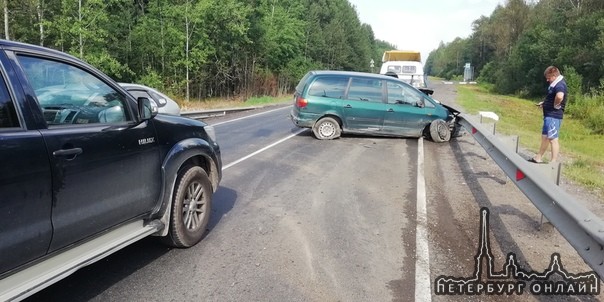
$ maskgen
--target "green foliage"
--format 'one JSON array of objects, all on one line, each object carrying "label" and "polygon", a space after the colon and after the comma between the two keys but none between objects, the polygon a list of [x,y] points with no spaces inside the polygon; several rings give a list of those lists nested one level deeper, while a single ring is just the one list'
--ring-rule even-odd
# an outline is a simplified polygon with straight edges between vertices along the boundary
[{"label": "green foliage", "polygon": [[378,73],[380,70],[381,66],[381,62],[384,52],[390,50],[395,50],[396,46],[392,44],[382,40],[377,39],[375,42],[372,55],[370,60],[373,59],[374,63],[374,67],[372,71],[373,72]]},{"label": "green foliage", "polygon": [[586,120],[586,124],[594,133],[599,134],[604,134],[604,106],[601,98],[597,105],[592,107]]},{"label": "green foliage", "polygon": [[580,157],[571,161],[568,165],[565,166],[564,174],[571,179],[577,182],[582,184],[591,189],[599,190],[601,194],[601,192],[604,188],[604,179],[601,172],[597,169],[602,169],[602,163],[597,161],[585,159]]},{"label": "green foliage", "polygon": [[[543,73],[547,66],[552,65],[551,61],[553,49],[557,48],[555,41],[555,32],[551,29],[540,26],[535,26],[528,30],[519,39],[508,58],[502,61],[504,66],[511,66],[499,76],[495,83],[499,92],[513,94],[521,90],[525,94],[535,97],[541,97],[545,90],[547,84],[544,78]],[[516,81],[503,80],[506,78],[512,78]]]},{"label": "green foliage", "polygon": [[291,103],[291,98],[290,96],[286,97],[276,97],[264,96],[260,96],[258,97],[253,97],[246,100],[245,103],[246,106],[260,106],[265,105],[276,104],[290,101]]},{"label": "green foliage", "polygon": [[289,91],[309,69],[319,68],[364,71],[372,71],[369,62],[373,59],[377,68],[384,50],[394,49],[394,46],[384,41],[376,41],[371,26],[360,22],[355,8],[346,0],[152,0],[59,0],[53,1],[31,0],[8,0],[8,35],[13,40],[42,45],[70,53],[87,61],[118,80],[128,82],[139,81],[154,87],[162,87],[176,95],[200,99],[218,96],[226,97],[261,95],[267,91],[261,86],[266,83],[274,86],[274,94]]},{"label": "green foliage", "polygon": [[458,38],[447,44],[441,43],[438,48],[430,53],[426,62],[424,69],[425,72],[431,75],[448,79],[452,79],[454,77],[463,75],[463,70],[465,63],[471,61],[466,51],[469,46],[468,41]]},{"label": "green foliage", "polygon": [[318,63],[302,58],[297,58],[288,62],[286,66],[281,70],[281,74],[285,80],[292,84],[296,85],[298,82],[308,71],[313,70],[323,69],[323,67]]},{"label": "green foliage", "polygon": [[582,85],[583,77],[576,71],[574,67],[570,66],[564,66],[560,72],[564,75],[564,79],[567,85],[568,92],[568,96],[567,101],[570,103],[572,99],[577,98],[583,95]]},{"label": "green foliage", "polygon": [[472,35],[465,39],[458,38],[449,43],[443,43],[429,55],[426,64],[426,71],[431,75],[448,78],[453,78],[459,74],[459,62],[472,62],[479,81],[493,84],[491,91],[503,94],[521,96],[533,99],[543,99],[547,85],[543,73],[547,66],[553,65],[559,67],[568,85],[568,97],[566,113],[582,125],[592,134],[604,134],[604,85],[600,85],[604,80],[604,2],[595,0],[568,1],[564,0],[545,0],[537,1],[509,0],[503,5],[496,8],[491,15],[474,21]]},{"label": "green foliage", "polygon": [[124,77],[124,75],[132,73],[127,66],[122,65],[122,64],[105,52],[101,52],[99,53],[87,53],[83,59],[103,72],[111,77],[119,80]]},{"label": "green foliage", "polygon": [[426,69],[431,75],[444,76],[459,67],[453,63],[461,59],[469,61],[475,68],[475,72],[484,80],[495,84],[495,90],[507,94],[526,95],[530,97],[538,97],[543,95],[546,84],[543,77],[543,72],[547,66],[554,65],[562,68],[566,76],[568,68],[572,67],[581,78],[581,85],[573,88],[573,93],[598,88],[600,81],[604,76],[604,2],[595,0],[568,1],[564,0],[543,0],[539,1],[509,0],[494,10],[490,16],[484,16],[473,22],[473,34],[467,39],[458,39],[446,44],[441,44],[438,49],[432,52],[427,60]]},{"label": "green foliage", "polygon": [[[292,59],[300,56],[302,49],[302,44],[304,33],[305,22],[299,18],[303,9],[301,3],[291,4],[280,2],[276,5],[274,1],[261,1],[263,3],[255,8],[258,15],[261,15],[260,25],[264,30],[264,35],[262,36],[259,44],[262,49],[262,55],[270,69],[275,70],[279,70]],[[292,12],[295,11],[296,18],[291,18]],[[286,7],[286,5],[291,5],[291,7]]]},{"label": "green foliage", "polygon": [[581,95],[575,98],[569,100],[566,111],[572,118],[583,121],[585,125],[589,127],[594,133],[604,133],[604,118],[603,114],[604,106],[604,95],[600,94],[588,94],[584,95]]},{"label": "green foliage", "polygon": [[461,75],[452,75],[450,78],[450,80],[455,81],[463,81],[463,76]]},{"label": "green foliage", "polygon": [[152,87],[162,91],[167,90],[164,88],[164,84],[160,75],[156,72],[150,68],[147,68],[147,72],[142,75],[136,82],[150,87]]},{"label": "green foliage", "polygon": [[574,69],[573,67],[566,66],[564,69],[564,74],[568,87],[569,93],[567,101],[567,106],[566,113],[570,115],[574,118],[582,121],[593,133],[600,134],[604,134],[604,92],[599,92],[596,90],[589,94],[583,94],[581,90],[582,78]]},{"label": "green foliage", "polygon": [[492,84],[494,84],[496,79],[495,74],[497,69],[496,64],[496,62],[487,62],[481,70],[477,79],[478,82],[484,82]]}]

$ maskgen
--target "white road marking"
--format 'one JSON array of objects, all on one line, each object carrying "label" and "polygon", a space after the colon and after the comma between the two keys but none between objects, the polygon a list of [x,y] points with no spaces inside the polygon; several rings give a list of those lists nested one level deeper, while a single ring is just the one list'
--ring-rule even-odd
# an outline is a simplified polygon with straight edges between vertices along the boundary
[{"label": "white road marking", "polygon": [[298,131],[293,134],[282,139],[258,150],[239,159],[227,165],[223,166],[222,171],[223,171],[241,162],[254,156],[287,140],[307,130],[308,129],[299,129]]},{"label": "white road marking", "polygon": [[426,195],[424,171],[424,157],[423,138],[420,137],[418,141],[417,183],[417,199],[416,222],[416,252],[415,275],[415,301],[430,302],[432,293],[430,276],[429,253],[429,248],[427,234],[427,218]]},{"label": "white road marking", "polygon": [[289,108],[293,105],[289,105],[289,106],[279,108],[271,110],[258,113],[251,115],[238,118],[221,122],[214,124],[212,124],[212,126],[216,126],[232,122],[244,119],[253,117],[264,114],[280,110],[287,108]]}]

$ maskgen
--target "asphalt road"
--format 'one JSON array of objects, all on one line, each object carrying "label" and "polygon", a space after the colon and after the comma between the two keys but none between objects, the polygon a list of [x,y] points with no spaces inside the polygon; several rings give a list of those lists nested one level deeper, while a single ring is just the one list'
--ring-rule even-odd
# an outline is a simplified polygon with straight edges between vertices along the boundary
[{"label": "asphalt road", "polygon": [[[283,105],[206,120],[215,126],[223,156],[224,176],[213,202],[213,214],[207,235],[201,243],[189,249],[168,249],[150,237],[78,272],[30,298],[30,301],[432,301],[496,301],[504,299],[515,301],[553,300],[527,294],[507,296],[440,296],[434,294],[434,280],[440,276],[470,277],[474,272],[474,257],[478,252],[481,206],[490,208],[490,242],[497,269],[502,268],[506,254],[513,251],[525,269],[545,270],[553,252],[559,252],[567,270],[576,273],[589,270],[576,253],[551,226],[539,224],[539,213],[505,177],[480,146],[467,136],[442,145],[425,140],[347,136],[331,141],[320,141],[313,138],[309,131],[296,128],[288,119],[289,105]],[[455,86],[435,85],[435,98],[454,106]]]}]

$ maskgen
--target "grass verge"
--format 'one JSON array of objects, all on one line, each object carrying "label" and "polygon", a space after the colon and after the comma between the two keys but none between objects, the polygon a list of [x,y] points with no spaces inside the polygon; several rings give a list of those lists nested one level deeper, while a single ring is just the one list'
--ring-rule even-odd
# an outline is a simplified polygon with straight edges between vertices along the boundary
[{"label": "grass verge", "polygon": [[[514,97],[490,94],[485,87],[473,85],[457,86],[457,102],[468,114],[476,114],[480,111],[492,111],[499,115],[500,119],[497,125],[497,130],[505,135],[518,135],[521,147],[532,152],[537,152],[540,144],[542,120],[542,110],[531,101]],[[600,149],[604,144],[604,135],[596,134],[579,121],[573,119],[567,115],[564,119],[560,133],[561,158],[563,166],[562,173],[567,179],[585,186],[595,192],[601,197],[604,196],[604,152]],[[550,155],[548,150],[546,157]]]}]

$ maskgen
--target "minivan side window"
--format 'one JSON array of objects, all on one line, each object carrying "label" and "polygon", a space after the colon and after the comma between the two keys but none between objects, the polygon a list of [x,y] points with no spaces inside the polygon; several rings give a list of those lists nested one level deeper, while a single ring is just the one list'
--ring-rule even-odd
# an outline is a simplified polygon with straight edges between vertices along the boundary
[{"label": "minivan side window", "polygon": [[311,85],[308,92],[308,96],[324,97],[329,98],[336,98],[343,99],[344,97],[345,91],[348,84],[349,78],[340,76],[326,76],[317,78]]},{"label": "minivan side window", "polygon": [[427,99],[429,98],[424,97],[424,107],[429,108],[435,108],[435,106],[432,102]]},{"label": "minivan side window", "polygon": [[405,84],[396,84],[401,85],[403,98],[403,103],[413,105],[413,106],[424,107],[434,108],[435,106],[433,104],[426,100],[423,93],[414,88],[409,85]]},{"label": "minivan side window", "polygon": [[352,100],[357,100],[382,103],[382,79],[354,78],[353,77],[349,90],[347,99]]},{"label": "minivan side window", "polygon": [[388,104],[409,104],[406,100],[404,96],[403,89],[403,84],[399,83],[392,82],[388,82],[387,85],[387,96],[388,96],[387,100]]}]

